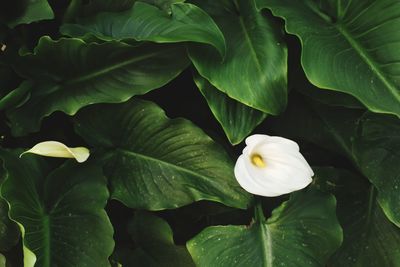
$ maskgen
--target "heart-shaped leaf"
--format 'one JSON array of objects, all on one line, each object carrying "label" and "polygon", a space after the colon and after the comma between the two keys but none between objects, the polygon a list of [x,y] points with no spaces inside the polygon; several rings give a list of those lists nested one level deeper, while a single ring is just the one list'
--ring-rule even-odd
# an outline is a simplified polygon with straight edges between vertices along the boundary
[{"label": "heart-shaped leaf", "polygon": [[148,44],[133,46],[117,42],[111,42],[100,44],[95,43],[87,44],[78,39],[62,39],[54,41],[47,37],[42,37],[33,54],[26,55],[17,63],[16,68],[20,74],[34,82],[29,101],[17,109],[9,111],[8,116],[12,123],[13,134],[21,135],[27,132],[38,130],[41,119],[56,111],[61,111],[70,115],[76,113],[80,108],[95,103],[124,102],[134,95],[143,94],[151,90],[162,86],[178,75],[188,65],[184,50],[177,46]]},{"label": "heart-shaped leaf", "polygon": [[123,104],[107,104],[88,107],[78,114],[76,120],[76,130],[88,143],[97,148],[102,149],[99,153],[103,160],[105,174],[110,180],[112,197],[119,200],[131,208],[158,210],[179,207],[200,200],[208,200],[220,202],[233,207],[246,208],[249,203],[251,196],[242,189],[236,181],[233,174],[233,162],[226,152],[200,129],[187,120],[181,119],[170,119],[166,117],[164,111],[153,103],[136,99],[133,99]]},{"label": "heart-shaped leaf", "polygon": [[206,78],[212,85],[232,98],[248,106],[269,114],[278,114],[285,108],[287,100],[287,52],[285,43],[281,40],[281,33],[277,24],[273,23],[271,16],[257,11],[253,0],[218,1],[210,0],[198,0],[193,2],[207,12],[215,21],[225,36],[227,47],[226,55],[223,62],[214,49],[198,45],[189,47],[189,56],[200,75]]},{"label": "heart-shaped leaf", "polygon": [[105,40],[119,40],[132,38],[138,41],[150,41],[162,43],[177,42],[197,42],[210,45],[217,49],[223,57],[225,53],[225,42],[224,37],[211,18],[202,10],[194,5],[186,3],[178,3],[171,5],[171,15],[160,9],[155,6],[141,2],[137,2],[130,10],[118,13],[103,13],[91,18],[78,20],[78,24],[66,24],[61,27],[61,32],[65,35],[76,37],[83,37],[88,34],[92,34],[98,38]]},{"label": "heart-shaped leaf", "polygon": [[207,228],[187,243],[187,247],[195,262],[199,267],[217,266],[221,267],[246,266],[288,266],[292,267],[303,266],[324,266],[328,259],[341,244],[342,236],[342,230],[336,218],[335,210],[336,206],[335,198],[329,194],[325,194],[313,189],[293,193],[289,200],[273,211],[272,216],[267,220],[258,219],[249,226],[214,226]]},{"label": "heart-shaped leaf", "polygon": [[253,131],[255,127],[261,123],[266,117],[268,115],[243,104],[229,97],[210,84],[207,80],[198,75],[194,75],[194,80],[201,93],[202,93],[215,117],[221,125],[230,142],[233,144],[238,144]]},{"label": "heart-shaped leaf", "polygon": [[53,170],[44,159],[31,155],[27,155],[22,158],[17,157],[22,151],[9,152],[1,149],[0,155],[7,173],[7,178],[1,188],[1,195],[9,203],[10,209],[9,214],[12,220],[16,221],[20,227],[22,233],[24,249],[24,267],[36,266],[45,267],[57,266],[61,267],[80,266],[110,266],[108,259],[113,250],[113,229],[104,209],[109,196],[105,179],[99,167],[87,164],[80,164],[70,161],[58,168]]},{"label": "heart-shaped leaf", "polygon": [[309,80],[315,85],[322,88],[343,92],[353,95],[372,111],[377,112],[395,114],[400,118],[400,52],[400,31],[396,30],[400,27],[400,2],[396,0],[315,1],[311,0],[296,1],[286,0],[256,0],[258,7],[268,7],[275,15],[285,19],[287,31],[298,36],[302,44],[302,65]]}]

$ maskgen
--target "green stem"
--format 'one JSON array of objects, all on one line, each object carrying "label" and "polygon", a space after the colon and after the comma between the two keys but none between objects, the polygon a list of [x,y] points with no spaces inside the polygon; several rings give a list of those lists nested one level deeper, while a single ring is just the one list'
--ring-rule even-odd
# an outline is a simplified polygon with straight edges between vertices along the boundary
[{"label": "green stem", "polygon": [[265,221],[266,219],[263,210],[261,199],[260,197],[256,197],[255,202],[254,210],[255,214],[255,221],[257,222],[261,222],[261,223]]},{"label": "green stem", "polygon": [[272,250],[272,245],[271,236],[265,223],[266,219],[263,211],[262,202],[262,198],[260,197],[256,197],[255,200],[254,213],[255,211],[255,227],[257,227],[259,231],[259,241],[261,242],[262,260],[262,267],[268,267],[273,266],[272,261],[273,261]]}]

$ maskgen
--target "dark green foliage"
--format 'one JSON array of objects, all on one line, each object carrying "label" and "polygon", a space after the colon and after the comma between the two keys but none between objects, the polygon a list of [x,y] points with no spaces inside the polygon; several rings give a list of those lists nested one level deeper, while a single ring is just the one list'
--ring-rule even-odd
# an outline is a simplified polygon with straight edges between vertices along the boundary
[{"label": "dark green foliage", "polygon": [[[0,9],[0,193],[0,266],[52,267],[131,266],[173,267],[186,266],[224,267],[239,266],[269,267],[286,266],[367,266],[400,267],[400,120],[400,3],[396,0],[289,1],[282,0],[3,0]],[[235,162],[244,146],[243,139],[252,134],[278,135],[295,140],[315,173],[312,184],[300,191],[274,198],[254,197],[239,186],[234,175]],[[70,147],[84,146],[90,150],[89,160],[79,164],[73,159],[61,159],[19,154],[38,143],[50,140],[59,141]]]}]

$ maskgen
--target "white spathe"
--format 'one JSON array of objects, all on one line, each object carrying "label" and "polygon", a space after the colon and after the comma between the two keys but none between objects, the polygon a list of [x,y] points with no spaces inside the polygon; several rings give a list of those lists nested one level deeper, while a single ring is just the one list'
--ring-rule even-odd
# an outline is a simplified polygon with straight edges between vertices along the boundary
[{"label": "white spathe", "polygon": [[247,137],[245,141],[247,146],[243,149],[243,154],[239,156],[234,169],[235,177],[242,188],[251,193],[256,195],[272,197],[285,194],[302,189],[312,182],[313,171],[303,156],[299,151],[299,147],[297,143],[291,140],[282,137],[257,134]]},{"label": "white spathe", "polygon": [[72,148],[68,147],[62,143],[57,141],[45,141],[35,145],[35,146],[21,154],[20,157],[27,153],[31,153],[35,154],[49,157],[70,158],[74,158],[77,162],[81,163],[86,161],[90,154],[90,150],[85,147],[76,147]]}]

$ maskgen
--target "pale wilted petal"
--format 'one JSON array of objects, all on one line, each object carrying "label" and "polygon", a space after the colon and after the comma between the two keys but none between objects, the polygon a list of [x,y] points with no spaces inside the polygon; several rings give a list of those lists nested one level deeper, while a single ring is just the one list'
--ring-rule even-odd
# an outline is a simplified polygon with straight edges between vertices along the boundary
[{"label": "pale wilted petal", "polygon": [[20,157],[27,153],[31,153],[35,154],[49,157],[68,158],[72,158],[76,159],[76,161],[81,163],[87,160],[90,154],[89,150],[84,147],[78,147],[70,148],[60,142],[54,141],[46,141],[36,144],[35,146],[21,154]]},{"label": "pale wilted petal", "polygon": [[244,148],[243,153],[238,159],[235,166],[235,176],[241,186],[247,191],[256,195],[269,196],[277,196],[299,190],[305,187],[312,182],[313,171],[299,151],[299,147],[296,142],[282,137],[256,134],[251,136],[246,139],[247,146]]}]

